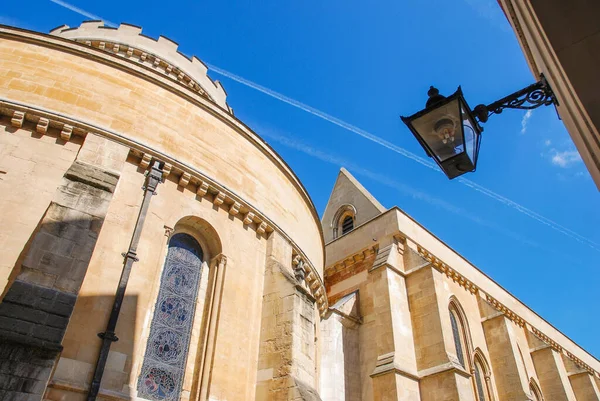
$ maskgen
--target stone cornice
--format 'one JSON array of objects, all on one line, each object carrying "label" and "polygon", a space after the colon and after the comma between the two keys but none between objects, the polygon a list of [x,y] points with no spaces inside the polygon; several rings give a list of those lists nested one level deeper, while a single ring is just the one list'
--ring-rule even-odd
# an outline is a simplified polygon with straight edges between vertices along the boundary
[{"label": "stone cornice", "polygon": [[568,358],[572,360],[577,366],[585,370],[591,374],[593,375],[600,376],[596,371],[580,359],[568,351],[565,351]]},{"label": "stone cornice", "polygon": [[[0,117],[4,115],[9,117],[12,125],[19,128],[28,123],[39,133],[40,122],[45,125],[44,133],[49,129],[55,129],[64,141],[71,140],[71,135],[84,138],[88,132],[122,144],[130,149],[130,155],[138,157],[138,164],[144,171],[148,166],[153,158],[165,163],[163,179],[169,179],[173,177],[177,183],[186,183],[185,189],[195,191],[198,198],[207,198],[212,201],[215,206],[226,208],[231,216],[237,217],[244,224],[254,229],[258,235],[267,237],[271,232],[276,231],[286,239],[292,245],[294,261],[302,261],[304,268],[307,273],[307,281],[317,301],[321,315],[327,311],[328,305],[324,284],[317,270],[299,246],[277,225],[258,209],[231,190],[214,179],[194,168],[178,161],[159,151],[125,137],[115,132],[104,129],[61,115],[41,110],[0,99]],[[67,139],[62,136],[66,126],[70,134]]]},{"label": "stone cornice", "polygon": [[577,365],[594,375],[600,378],[600,374],[591,367],[570,352],[566,350],[556,342],[536,328],[515,312],[499,301],[487,293],[443,262],[418,244],[418,253],[424,258],[431,263],[433,267],[445,274],[472,294],[479,294],[484,295],[485,300],[493,307],[517,325],[530,331],[538,338],[558,352],[564,354],[569,358]]},{"label": "stone cornice", "polygon": [[562,353],[563,349],[560,345],[551,339],[539,330],[532,326],[531,327],[531,331],[536,337],[556,351]]},{"label": "stone cornice", "polygon": [[323,279],[320,276],[310,264],[306,262],[306,258],[297,252],[297,248],[293,248],[292,253],[292,265],[294,269],[299,269],[304,271],[304,279],[309,291],[316,301],[320,316],[324,317],[328,309],[328,301]]},{"label": "stone cornice", "polygon": [[[111,66],[150,81],[174,93],[207,112],[240,134],[256,147],[279,168],[295,187],[308,206],[320,234],[323,251],[325,247],[320,220],[313,202],[306,189],[287,163],[283,160],[275,150],[241,121],[236,118],[226,110],[179,81],[160,72],[155,70],[153,66],[144,65],[124,57],[117,56],[113,52],[96,48],[64,38],[7,26],[0,26],[0,38],[35,44],[41,46],[52,48]],[[39,109],[34,106],[21,104],[17,101],[0,98],[0,103],[6,102],[20,107],[25,110],[29,109],[41,116],[47,118],[46,114],[54,116],[55,120],[67,120],[71,118],[52,111]],[[126,141],[137,144],[139,143],[107,129],[97,127],[93,124],[80,121],[83,125],[102,130],[120,138],[119,142]]]},{"label": "stone cornice", "polygon": [[524,327],[525,323],[524,319],[508,308],[500,302],[488,294],[485,293],[486,301],[496,309],[520,327]]},{"label": "stone cornice", "polygon": [[431,263],[434,268],[443,273],[466,290],[473,294],[477,294],[479,288],[473,283],[455,270],[430,253],[418,244],[418,253],[426,260]]},{"label": "stone cornice", "polygon": [[324,270],[324,277],[336,273],[357,263],[361,262],[365,259],[377,253],[379,246],[378,244],[374,244],[350,255],[328,266]]}]

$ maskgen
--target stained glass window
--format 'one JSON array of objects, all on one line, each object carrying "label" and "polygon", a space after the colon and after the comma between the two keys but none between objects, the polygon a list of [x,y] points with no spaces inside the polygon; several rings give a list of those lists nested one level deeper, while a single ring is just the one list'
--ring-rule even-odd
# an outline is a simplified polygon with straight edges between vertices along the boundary
[{"label": "stained glass window", "polygon": [[475,364],[475,378],[478,396],[478,401],[486,401],[487,398],[484,391],[483,379],[482,378],[483,374],[482,373],[482,369],[478,361]]},{"label": "stained glass window", "polygon": [[169,247],[161,279],[157,303],[151,325],[150,332],[143,364],[138,383],[138,397],[159,401],[179,400],[183,381],[186,361],[202,264],[203,255],[202,250],[197,241],[189,235],[180,233],[172,236],[169,242]]},{"label": "stained glass window", "polygon": [[450,310],[450,317],[452,328],[453,335],[457,356],[461,365],[464,367],[465,366],[463,348],[459,325],[458,324],[457,318],[454,312]]}]

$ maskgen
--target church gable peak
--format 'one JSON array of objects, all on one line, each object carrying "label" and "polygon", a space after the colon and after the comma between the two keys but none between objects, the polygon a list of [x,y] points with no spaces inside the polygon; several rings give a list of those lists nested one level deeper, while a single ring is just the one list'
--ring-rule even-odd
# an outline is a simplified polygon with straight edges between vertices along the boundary
[{"label": "church gable peak", "polygon": [[374,198],[354,176],[344,168],[341,168],[331,194],[321,221],[325,238],[325,242],[327,243],[349,232],[355,227],[364,223],[387,210],[381,203]]}]

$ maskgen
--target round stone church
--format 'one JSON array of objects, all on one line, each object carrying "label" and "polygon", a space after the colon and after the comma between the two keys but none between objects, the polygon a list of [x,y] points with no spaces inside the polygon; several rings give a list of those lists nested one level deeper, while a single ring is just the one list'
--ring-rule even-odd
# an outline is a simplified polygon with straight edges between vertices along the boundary
[{"label": "round stone church", "polygon": [[284,160],[232,112],[221,84],[207,76],[207,67],[197,58],[181,54],[172,39],[146,37],[138,26],[123,24],[113,29],[93,20],[73,29],[63,25],[46,34],[0,25],[0,263],[0,400],[180,400],[189,401],[304,400],[514,401],[600,400],[600,362],[463,258],[399,208],[384,208],[345,168],[340,171],[324,214],[319,216],[305,188]]}]

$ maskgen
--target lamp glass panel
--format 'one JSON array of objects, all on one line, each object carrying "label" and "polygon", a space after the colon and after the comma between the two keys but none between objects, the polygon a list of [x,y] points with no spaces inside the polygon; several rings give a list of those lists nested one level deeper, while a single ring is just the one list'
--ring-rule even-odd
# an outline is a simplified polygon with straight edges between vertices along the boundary
[{"label": "lamp glass panel", "polygon": [[437,158],[442,162],[458,154],[465,152],[461,126],[462,125],[461,110],[459,99],[457,98],[445,104],[436,108],[413,120],[412,123],[413,127]]},{"label": "lamp glass panel", "polygon": [[477,128],[476,123],[471,119],[470,114],[468,110],[465,106],[461,104],[462,123],[463,125],[465,146],[467,155],[472,162],[475,163],[477,143]]}]

